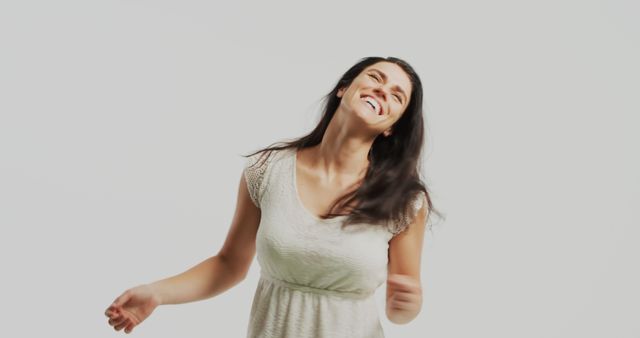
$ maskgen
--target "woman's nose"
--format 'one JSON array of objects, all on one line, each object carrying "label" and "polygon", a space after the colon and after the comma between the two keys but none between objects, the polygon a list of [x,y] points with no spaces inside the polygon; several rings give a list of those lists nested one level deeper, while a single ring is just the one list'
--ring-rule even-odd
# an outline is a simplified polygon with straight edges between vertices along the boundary
[{"label": "woman's nose", "polygon": [[386,101],[386,92],[380,87],[374,89],[374,93],[378,96],[382,98],[382,99]]}]

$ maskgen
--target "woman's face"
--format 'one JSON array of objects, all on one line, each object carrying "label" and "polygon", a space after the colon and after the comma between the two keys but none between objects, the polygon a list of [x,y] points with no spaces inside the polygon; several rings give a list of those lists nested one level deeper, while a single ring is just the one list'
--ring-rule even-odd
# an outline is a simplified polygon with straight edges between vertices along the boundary
[{"label": "woman's face", "polygon": [[390,62],[381,61],[366,68],[357,76],[347,88],[341,88],[336,95],[341,98],[340,108],[357,116],[378,133],[383,132],[387,137],[390,133],[390,128],[402,115],[408,105],[411,95],[412,85],[409,77],[400,66]]}]

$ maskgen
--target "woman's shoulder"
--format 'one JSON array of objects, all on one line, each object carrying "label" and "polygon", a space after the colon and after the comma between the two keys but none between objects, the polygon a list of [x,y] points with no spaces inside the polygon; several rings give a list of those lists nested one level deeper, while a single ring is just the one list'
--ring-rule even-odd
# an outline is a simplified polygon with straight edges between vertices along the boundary
[{"label": "woman's shoulder", "polygon": [[262,203],[262,197],[269,184],[270,178],[274,172],[279,170],[276,168],[283,167],[279,164],[285,155],[289,154],[288,149],[268,149],[270,150],[259,151],[246,157],[244,173],[251,198],[259,208]]},{"label": "woman's shoulder", "polygon": [[395,236],[400,233],[406,230],[414,220],[417,216],[420,210],[423,206],[427,204],[426,195],[423,191],[420,191],[414,195],[412,199],[409,200],[408,207],[408,212],[404,213],[400,221],[391,221],[387,223],[388,230]]},{"label": "woman's shoulder", "polygon": [[252,174],[259,177],[260,180],[269,173],[280,168],[285,168],[282,164],[286,161],[282,161],[292,156],[295,152],[290,148],[286,148],[282,149],[272,149],[262,150],[248,156],[245,162],[245,169]]},{"label": "woman's shoulder", "polygon": [[248,165],[254,165],[263,166],[268,165],[274,162],[279,161],[285,158],[289,155],[293,154],[293,150],[290,148],[286,148],[282,149],[271,149],[261,150],[248,156],[246,161]]}]

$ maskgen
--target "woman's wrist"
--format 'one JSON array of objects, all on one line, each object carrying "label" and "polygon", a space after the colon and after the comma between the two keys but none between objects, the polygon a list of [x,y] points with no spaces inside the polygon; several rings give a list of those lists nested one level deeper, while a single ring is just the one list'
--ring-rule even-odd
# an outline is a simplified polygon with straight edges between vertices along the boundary
[{"label": "woman's wrist", "polygon": [[156,306],[163,305],[163,301],[161,293],[156,282],[153,283],[145,284],[145,287],[147,287],[152,296],[152,299]]}]

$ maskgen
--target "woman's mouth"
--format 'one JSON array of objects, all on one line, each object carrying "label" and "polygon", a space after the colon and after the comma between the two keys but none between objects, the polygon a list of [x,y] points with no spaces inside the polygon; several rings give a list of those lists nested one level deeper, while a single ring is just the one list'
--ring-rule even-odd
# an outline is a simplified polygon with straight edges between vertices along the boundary
[{"label": "woman's mouth", "polygon": [[368,107],[374,114],[378,115],[382,115],[383,112],[380,103],[371,96],[370,95],[366,95],[362,97],[361,96],[361,100],[366,103]]}]

